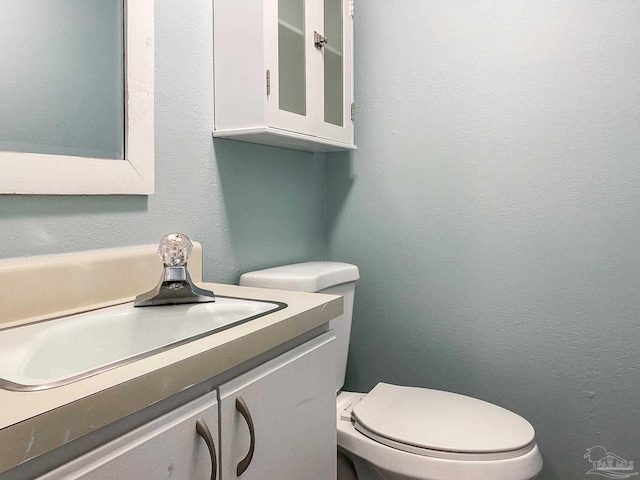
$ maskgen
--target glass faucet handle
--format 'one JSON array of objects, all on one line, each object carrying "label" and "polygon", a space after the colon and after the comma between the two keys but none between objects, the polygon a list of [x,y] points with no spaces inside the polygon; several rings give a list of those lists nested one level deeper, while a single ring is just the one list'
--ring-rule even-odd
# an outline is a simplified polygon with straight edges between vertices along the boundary
[{"label": "glass faucet handle", "polygon": [[193,250],[193,245],[190,239],[185,235],[181,233],[171,233],[162,237],[157,252],[166,267],[172,267],[185,266]]}]

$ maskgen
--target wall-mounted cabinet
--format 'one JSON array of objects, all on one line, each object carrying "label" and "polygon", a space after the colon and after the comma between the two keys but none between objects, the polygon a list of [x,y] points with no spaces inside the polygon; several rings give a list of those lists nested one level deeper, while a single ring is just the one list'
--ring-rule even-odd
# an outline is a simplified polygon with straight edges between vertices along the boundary
[{"label": "wall-mounted cabinet", "polygon": [[215,111],[214,136],[310,151],[335,151],[355,149],[353,134],[354,101],[353,94],[353,0],[263,0],[259,2],[247,0],[214,0],[214,41]]}]

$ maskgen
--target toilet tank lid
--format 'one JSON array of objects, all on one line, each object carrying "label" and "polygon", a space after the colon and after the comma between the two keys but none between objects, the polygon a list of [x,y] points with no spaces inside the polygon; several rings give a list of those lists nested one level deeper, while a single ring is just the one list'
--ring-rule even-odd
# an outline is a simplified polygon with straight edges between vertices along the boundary
[{"label": "toilet tank lid", "polygon": [[308,292],[318,292],[337,285],[357,281],[359,277],[359,271],[357,266],[351,264],[338,262],[317,261],[280,266],[262,270],[245,273],[240,278],[240,286],[246,286],[297,291]]}]

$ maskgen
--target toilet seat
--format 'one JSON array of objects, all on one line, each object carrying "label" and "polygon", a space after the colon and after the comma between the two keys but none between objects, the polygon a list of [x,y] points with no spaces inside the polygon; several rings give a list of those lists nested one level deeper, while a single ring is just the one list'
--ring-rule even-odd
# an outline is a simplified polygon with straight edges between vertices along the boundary
[{"label": "toilet seat", "polygon": [[[352,410],[371,394],[342,392],[337,396],[337,433],[339,450],[348,457],[360,468],[377,472],[390,479],[447,480],[464,478],[468,480],[532,480],[542,469],[542,457],[535,442],[521,450],[522,454],[511,458],[493,459],[491,453],[479,454],[422,450],[416,454],[381,442],[356,430],[352,416]],[[381,478],[376,473],[371,478]],[[363,478],[370,478],[365,473]]]},{"label": "toilet seat", "polygon": [[452,393],[422,388],[398,386],[380,383],[353,407],[351,415],[355,429],[370,438],[392,448],[415,454],[439,458],[463,460],[496,460],[519,457],[534,449],[535,432],[530,423],[518,415],[503,408],[477,399]]}]

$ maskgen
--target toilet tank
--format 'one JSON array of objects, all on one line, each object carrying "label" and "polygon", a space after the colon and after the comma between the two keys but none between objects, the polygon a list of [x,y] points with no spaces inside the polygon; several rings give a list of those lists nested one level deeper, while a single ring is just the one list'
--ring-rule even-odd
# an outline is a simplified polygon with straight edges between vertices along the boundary
[{"label": "toilet tank", "polygon": [[344,384],[350,336],[355,288],[355,283],[359,278],[359,271],[357,266],[339,262],[325,262],[319,261],[287,265],[246,273],[241,276],[239,284],[245,286],[327,294],[340,295],[344,298],[344,313],[330,322],[330,327],[335,331],[336,339],[336,392],[342,389]]}]

